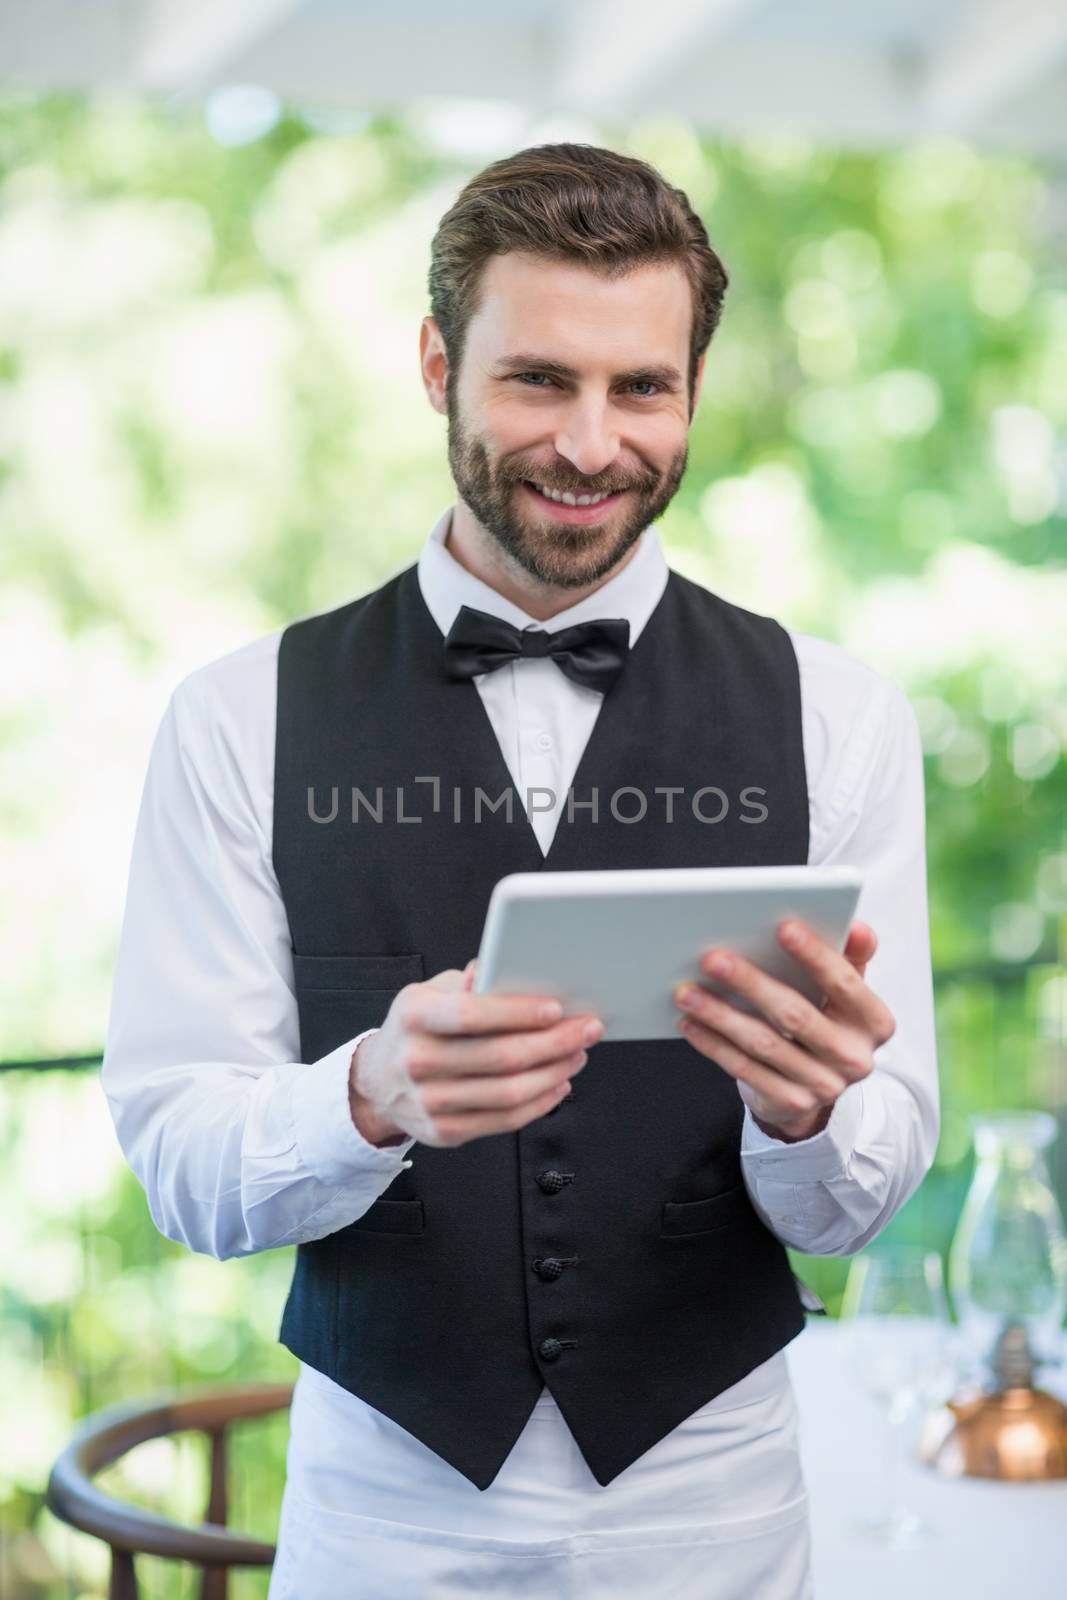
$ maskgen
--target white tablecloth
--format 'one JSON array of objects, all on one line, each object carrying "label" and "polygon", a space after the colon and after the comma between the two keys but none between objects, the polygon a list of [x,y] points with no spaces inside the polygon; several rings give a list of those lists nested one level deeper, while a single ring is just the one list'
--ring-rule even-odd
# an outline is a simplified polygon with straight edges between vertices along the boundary
[{"label": "white tablecloth", "polygon": [[[810,1317],[806,1329],[785,1348],[799,1408],[801,1458],[811,1500],[815,1593],[818,1600],[985,1600],[1004,1596],[1024,1600],[1062,1600],[1067,1593],[1067,1480],[1028,1484],[944,1478],[913,1455],[920,1425],[918,1418],[904,1425],[911,1457],[900,1466],[899,1490],[908,1503],[937,1523],[938,1538],[920,1550],[886,1551],[864,1547],[848,1529],[849,1521],[879,1505],[884,1456],[883,1422],[877,1405],[858,1384],[842,1354],[838,1320]],[[1063,1366],[1038,1373],[1038,1385],[1067,1401],[1067,1375]]]}]

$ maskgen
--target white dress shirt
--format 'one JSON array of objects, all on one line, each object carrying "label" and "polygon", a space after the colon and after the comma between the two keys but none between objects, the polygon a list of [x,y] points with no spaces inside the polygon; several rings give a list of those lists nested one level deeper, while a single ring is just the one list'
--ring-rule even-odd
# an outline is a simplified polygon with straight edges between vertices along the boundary
[{"label": "white dress shirt", "polygon": [[[411,1138],[386,1149],[369,1145],[352,1123],[348,1101],[348,1069],[359,1034],[315,1062],[301,1063],[288,922],[271,861],[278,629],[193,671],[174,688],[153,742],[135,834],[101,1078],[123,1152],[145,1190],[153,1221],[166,1237],[221,1260],[328,1236],[362,1215],[410,1159]],[[926,894],[923,767],[916,717],[896,685],[827,640],[789,631],[798,659],[810,822],[809,864],[847,863],[863,869],[864,883],[856,915],[873,927],[879,940],[865,979],[896,1017],[895,1035],[875,1052],[875,1071],[840,1095],[822,1132],[790,1144],[759,1130],[745,1108],[740,1154],[744,1180],[758,1213],[784,1244],[814,1255],[851,1255],[875,1238],[916,1189],[932,1162],[940,1125]],[[475,679],[519,795],[538,789],[531,824],[546,852],[603,696],[571,681],[548,659],[520,659]],[[541,624],[462,567],[446,548],[451,506],[432,527],[417,562],[421,592],[443,635],[463,604],[552,630],[596,616],[627,617],[634,642],[662,595],[669,571],[654,525],[646,529],[630,562],[595,592]],[[341,1407],[321,1406],[322,1427],[333,1417],[341,1449],[344,1420],[364,1404],[344,1390]],[[296,1399],[317,1385],[340,1398],[332,1381],[302,1364]],[[785,1370],[780,1354],[741,1382],[750,1386]]]}]

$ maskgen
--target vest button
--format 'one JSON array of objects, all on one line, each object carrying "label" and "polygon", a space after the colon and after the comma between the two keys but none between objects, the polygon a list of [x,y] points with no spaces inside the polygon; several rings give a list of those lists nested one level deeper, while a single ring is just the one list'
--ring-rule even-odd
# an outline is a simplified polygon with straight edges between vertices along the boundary
[{"label": "vest button", "polygon": [[550,1281],[557,1279],[561,1275],[564,1265],[558,1258],[537,1258],[533,1264],[535,1269],[542,1279]]},{"label": "vest button", "polygon": [[549,1361],[557,1359],[562,1350],[562,1345],[556,1338],[547,1338],[539,1345],[539,1353],[544,1360]]},{"label": "vest button", "polygon": [[541,1190],[546,1194],[555,1194],[561,1190],[565,1183],[565,1179],[559,1171],[549,1169],[538,1174],[536,1180]]}]

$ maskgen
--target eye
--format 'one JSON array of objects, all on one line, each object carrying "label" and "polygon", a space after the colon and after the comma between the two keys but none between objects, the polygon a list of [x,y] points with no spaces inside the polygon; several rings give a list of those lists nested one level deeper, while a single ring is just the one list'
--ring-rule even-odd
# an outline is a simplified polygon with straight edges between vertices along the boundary
[{"label": "eye", "polygon": [[[547,373],[527,372],[512,375],[514,380],[529,387],[543,387],[539,380],[543,380],[544,384],[552,385],[554,381]],[[634,395],[639,399],[649,399],[654,398],[664,391],[664,386],[653,380],[635,380],[628,386],[631,390],[638,389],[643,389],[653,392]]]}]

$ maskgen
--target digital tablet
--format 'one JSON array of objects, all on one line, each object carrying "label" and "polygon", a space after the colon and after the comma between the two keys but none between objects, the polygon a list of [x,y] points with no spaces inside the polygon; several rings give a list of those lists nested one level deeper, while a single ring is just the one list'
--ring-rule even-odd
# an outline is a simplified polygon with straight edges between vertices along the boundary
[{"label": "digital tablet", "polygon": [[501,877],[492,890],[478,953],[474,993],[541,994],[561,999],[565,1015],[593,1011],[605,1024],[604,1040],[676,1039],[680,1010],[673,1000],[673,988],[684,979],[694,981],[745,1011],[759,1013],[744,998],[700,971],[700,955],[712,946],[724,946],[741,954],[821,1007],[826,999],[806,968],[777,942],[777,926],[790,915],[803,919],[839,953],[843,950],[862,884],[860,870],[845,866],[802,866],[608,870],[514,873]]}]

